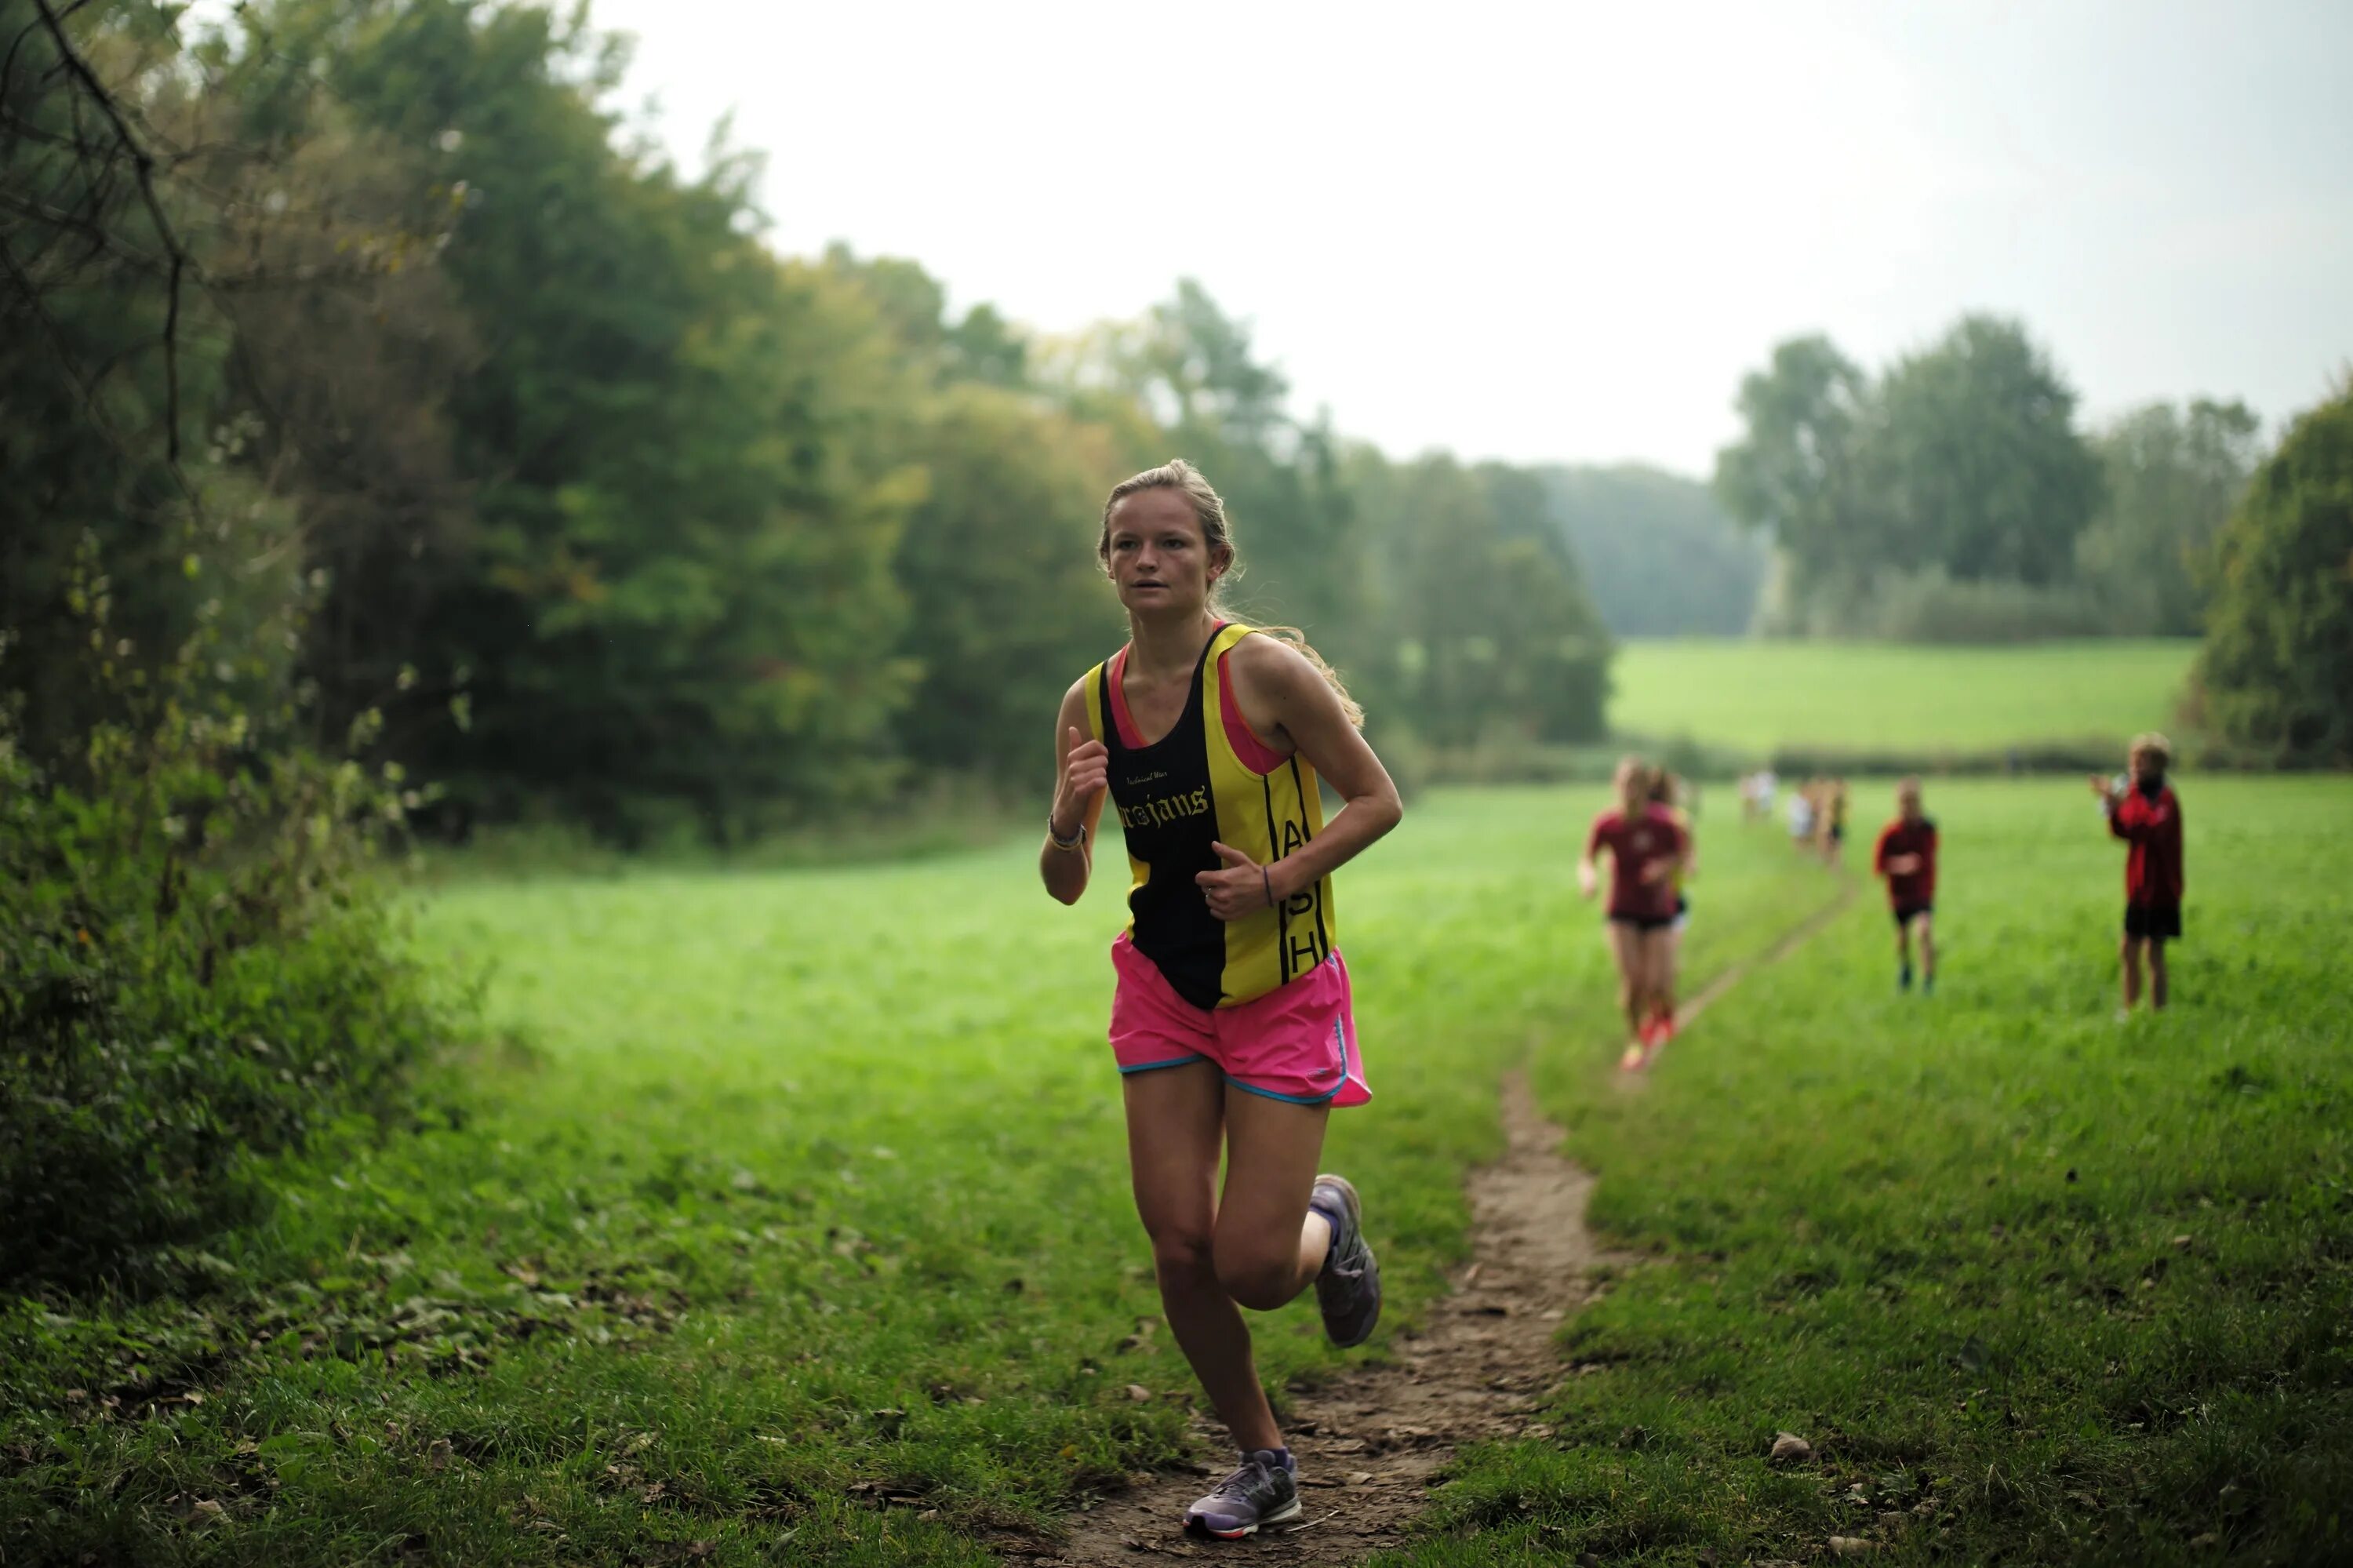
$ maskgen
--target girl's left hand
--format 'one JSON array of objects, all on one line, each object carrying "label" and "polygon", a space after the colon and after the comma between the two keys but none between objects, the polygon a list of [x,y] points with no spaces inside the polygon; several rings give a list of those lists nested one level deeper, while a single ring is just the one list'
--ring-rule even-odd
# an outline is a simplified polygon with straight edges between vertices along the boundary
[{"label": "girl's left hand", "polygon": [[1211,846],[1223,863],[1220,869],[1198,873],[1196,878],[1211,913],[1222,921],[1234,922],[1268,909],[1280,900],[1280,892],[1274,888],[1270,867],[1261,866],[1244,853],[1218,842]]}]

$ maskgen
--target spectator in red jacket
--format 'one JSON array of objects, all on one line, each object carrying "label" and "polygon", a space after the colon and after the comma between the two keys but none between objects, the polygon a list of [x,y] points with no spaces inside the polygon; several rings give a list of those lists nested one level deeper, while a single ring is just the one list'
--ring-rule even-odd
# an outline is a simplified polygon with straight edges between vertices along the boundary
[{"label": "spectator in red jacket", "polygon": [[1909,991],[1913,977],[1911,939],[1916,927],[1920,948],[1923,994],[1933,994],[1936,963],[1933,927],[1933,908],[1936,874],[1937,833],[1936,824],[1923,814],[1920,779],[1908,776],[1896,786],[1897,817],[1881,832],[1873,852],[1873,870],[1886,880],[1896,935],[1900,990]]},{"label": "spectator in red jacket", "polygon": [[2184,890],[2182,819],[2179,803],[2166,781],[2171,749],[2165,737],[2153,732],[2136,736],[2127,752],[2128,785],[2094,776],[2091,784],[2105,804],[2110,833],[2129,843],[2126,870],[2126,899],[2121,950],[2123,1015],[2127,1015],[2140,998],[2142,952],[2148,959],[2151,1008],[2161,1011],[2168,1001],[2165,944],[2181,936],[2180,904]]}]

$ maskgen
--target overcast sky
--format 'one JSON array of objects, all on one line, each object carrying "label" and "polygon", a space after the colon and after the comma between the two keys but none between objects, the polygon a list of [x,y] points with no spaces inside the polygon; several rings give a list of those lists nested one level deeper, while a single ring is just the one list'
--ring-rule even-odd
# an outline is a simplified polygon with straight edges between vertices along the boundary
[{"label": "overcast sky", "polygon": [[1434,447],[1517,461],[1646,461],[1700,474],[1736,427],[1729,407],[1738,378],[1784,336],[1820,329],[1868,366],[1928,341],[1964,309],[2022,315],[2098,418],[2153,397],[2242,396],[2272,422],[2319,398],[2353,359],[2353,2],[2087,0],[2008,4],[1363,5],[797,4],[770,0],[594,0],[593,19],[639,40],[625,101],[659,101],[660,135],[694,168],[712,122],[732,109],[738,141],[771,155],[764,193],[781,249],[812,252],[830,240],[921,260],[962,305],[983,301],[1047,332],[1134,313],[1196,276],[1292,378],[1295,405],[1401,454]]}]

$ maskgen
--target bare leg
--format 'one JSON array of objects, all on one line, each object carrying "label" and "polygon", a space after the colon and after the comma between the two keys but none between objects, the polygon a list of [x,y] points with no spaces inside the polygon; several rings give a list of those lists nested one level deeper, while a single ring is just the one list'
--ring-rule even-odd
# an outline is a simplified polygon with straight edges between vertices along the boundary
[{"label": "bare leg", "polygon": [[1670,927],[1664,927],[1641,933],[1642,985],[1645,995],[1644,1010],[1647,1015],[1654,1017],[1672,1012],[1672,971],[1674,934]]},{"label": "bare leg", "polygon": [[1216,1220],[1213,1254],[1219,1281],[1233,1300],[1253,1310],[1274,1310],[1298,1296],[1320,1272],[1332,1237],[1328,1221],[1307,1207],[1329,1117],[1328,1106],[1303,1106],[1254,1094],[1227,1086],[1227,1174]]},{"label": "bare leg", "polygon": [[1124,1081],[1134,1198],[1152,1247],[1165,1316],[1211,1404],[1243,1451],[1281,1446],[1279,1431],[1256,1373],[1249,1329],[1219,1277],[1214,1256],[1218,1223],[1216,1185],[1227,1096],[1221,1074],[1212,1063],[1203,1062],[1125,1075]]},{"label": "bare leg", "polygon": [[1936,965],[1932,913],[1923,913],[1916,918],[1923,975],[1925,983],[1933,984]]},{"label": "bare leg", "polygon": [[1647,1000],[1642,964],[1641,931],[1629,922],[1612,919],[1606,926],[1620,976],[1620,1002],[1628,1022],[1630,1043],[1639,1044],[1645,1015],[1644,1009]]},{"label": "bare leg", "polygon": [[2148,943],[2148,959],[2150,976],[2150,996],[2153,1010],[2162,1010],[2167,1007],[2168,997],[2168,972],[2165,953],[2165,945],[2162,939],[2151,938]]},{"label": "bare leg", "polygon": [[1657,935],[1662,938],[1657,980],[1656,1012],[1672,1024],[1676,1015],[1680,950],[1683,933],[1676,926],[1670,926]]},{"label": "bare leg", "polygon": [[2141,955],[2144,939],[2127,935],[2123,938],[2121,947],[2122,974],[2122,1006],[2127,1012],[2137,1003],[2141,987]]}]

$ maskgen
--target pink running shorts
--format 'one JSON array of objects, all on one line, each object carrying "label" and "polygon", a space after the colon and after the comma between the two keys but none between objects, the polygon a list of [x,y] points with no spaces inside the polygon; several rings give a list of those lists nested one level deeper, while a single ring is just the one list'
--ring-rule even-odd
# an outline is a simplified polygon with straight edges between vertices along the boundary
[{"label": "pink running shorts", "polygon": [[1348,974],[1338,950],[1312,970],[1247,1003],[1203,1011],[1183,999],[1124,933],[1112,946],[1117,981],[1108,1032],[1119,1072],[1128,1075],[1208,1059],[1219,1067],[1228,1084],[1250,1093],[1298,1104],[1345,1107],[1364,1104],[1371,1098],[1358,1054]]}]

